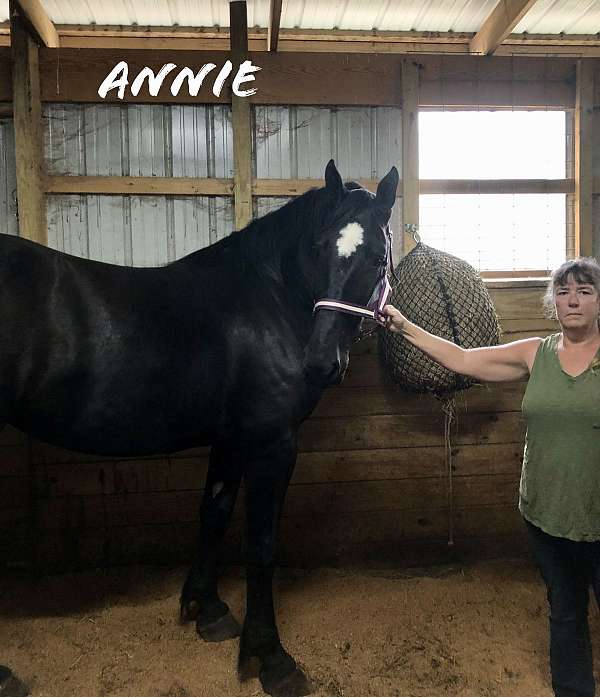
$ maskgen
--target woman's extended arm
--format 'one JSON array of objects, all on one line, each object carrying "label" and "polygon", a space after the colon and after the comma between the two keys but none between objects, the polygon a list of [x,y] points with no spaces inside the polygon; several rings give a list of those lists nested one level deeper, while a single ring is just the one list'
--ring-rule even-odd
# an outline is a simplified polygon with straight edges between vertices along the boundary
[{"label": "woman's extended arm", "polygon": [[433,360],[450,370],[483,381],[497,382],[517,380],[529,374],[541,339],[536,337],[521,340],[497,346],[468,349],[464,349],[449,341],[431,334],[411,322],[392,305],[386,305],[383,310],[386,320],[386,327],[393,332],[400,333],[412,344],[421,350]]}]

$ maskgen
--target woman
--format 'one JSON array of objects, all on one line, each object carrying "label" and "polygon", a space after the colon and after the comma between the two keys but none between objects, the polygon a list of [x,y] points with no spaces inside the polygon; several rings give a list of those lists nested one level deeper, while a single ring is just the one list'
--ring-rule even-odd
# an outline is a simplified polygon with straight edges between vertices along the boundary
[{"label": "woman", "polygon": [[388,330],[399,333],[434,360],[452,371],[490,382],[513,381],[529,376],[522,406],[527,429],[518,507],[525,520],[533,552],[546,585],[550,611],[550,663],[555,697],[593,697],[595,693],[588,619],[588,601],[590,584],[600,605],[600,267],[594,259],[583,258],[565,263],[552,274],[544,304],[553,310],[562,331],[545,338],[530,338],[492,347],[465,349],[425,331],[411,322],[390,304],[383,311]]}]

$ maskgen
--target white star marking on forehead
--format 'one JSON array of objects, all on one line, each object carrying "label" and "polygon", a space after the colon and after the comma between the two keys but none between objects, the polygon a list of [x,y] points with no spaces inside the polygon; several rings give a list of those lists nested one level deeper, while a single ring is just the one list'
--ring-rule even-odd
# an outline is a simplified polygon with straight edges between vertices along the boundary
[{"label": "white star marking on forehead", "polygon": [[351,222],[341,229],[337,243],[338,255],[341,257],[350,257],[362,243],[364,230],[360,224],[356,222]]}]

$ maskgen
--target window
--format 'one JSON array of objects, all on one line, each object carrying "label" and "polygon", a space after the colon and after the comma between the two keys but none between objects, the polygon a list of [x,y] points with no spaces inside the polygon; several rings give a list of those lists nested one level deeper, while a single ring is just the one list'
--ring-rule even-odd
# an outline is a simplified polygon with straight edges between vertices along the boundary
[{"label": "window", "polygon": [[565,260],[567,253],[567,196],[570,184],[566,179],[567,159],[566,135],[567,115],[564,111],[424,111],[419,114],[419,161],[421,184],[420,209],[420,234],[423,242],[465,259],[485,275],[544,275]]}]

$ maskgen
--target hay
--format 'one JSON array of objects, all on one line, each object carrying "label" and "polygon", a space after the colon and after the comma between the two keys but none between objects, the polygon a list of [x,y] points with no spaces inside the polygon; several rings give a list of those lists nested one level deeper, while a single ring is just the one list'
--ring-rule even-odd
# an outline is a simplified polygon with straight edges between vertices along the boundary
[{"label": "hay", "polygon": [[[389,300],[410,320],[429,332],[449,340],[465,348],[471,348],[498,344],[500,333],[499,323],[490,297],[478,272],[466,262],[451,255],[427,246],[419,242],[413,250],[402,259],[395,271],[399,281]],[[389,332],[381,332],[379,342],[387,370],[392,380],[405,390],[416,392],[431,392],[440,396],[468,388],[476,381],[449,371],[433,361],[412,345],[400,334]]]}]

